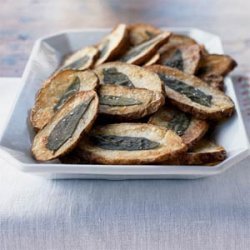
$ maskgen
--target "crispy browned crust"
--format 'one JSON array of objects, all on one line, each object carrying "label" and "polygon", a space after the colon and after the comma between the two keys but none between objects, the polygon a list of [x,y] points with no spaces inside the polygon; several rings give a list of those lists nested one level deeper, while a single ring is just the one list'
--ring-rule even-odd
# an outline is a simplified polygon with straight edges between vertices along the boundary
[{"label": "crispy browned crust", "polygon": [[206,139],[203,139],[195,145],[195,147],[186,153],[183,154],[182,157],[177,158],[174,160],[165,163],[169,165],[201,165],[212,166],[215,165],[210,163],[218,163],[226,159],[227,155],[225,149],[221,146],[218,145],[211,141]]},{"label": "crispy browned crust", "polygon": [[[39,161],[48,161],[64,155],[73,150],[76,146],[81,137],[85,134],[91,129],[94,122],[97,116],[98,106],[99,102],[98,101],[98,97],[95,91],[91,90],[92,91],[83,91],[78,93],[74,96],[69,99],[60,110],[56,113],[48,124],[41,130],[37,133],[33,141],[32,147],[31,151],[35,159]],[[78,104],[87,100],[92,97],[93,98],[88,109],[79,123],[72,137],[61,146],[58,150],[54,152],[46,148],[46,145],[48,141],[48,137],[53,128],[55,127],[59,120],[63,117],[69,112]]]},{"label": "crispy browned crust", "polygon": [[159,53],[161,54],[168,50],[169,48],[174,46],[189,45],[194,45],[198,43],[193,39],[190,37],[184,35],[176,34],[172,33],[168,41],[159,49]]},{"label": "crispy browned crust", "polygon": [[164,88],[162,83],[160,79],[157,74],[153,73],[153,72],[139,66],[121,62],[109,62],[111,63],[106,63],[97,67],[95,70],[95,72],[99,79],[100,83],[100,84],[104,84],[103,78],[104,80],[103,71],[104,69],[115,68],[120,72],[127,75],[129,79],[133,82],[135,88],[143,88],[164,93]]},{"label": "crispy browned crust", "polygon": [[[207,131],[209,126],[207,122],[203,120],[196,119],[195,117],[192,117],[189,126],[181,137],[184,143],[190,148],[204,136]],[[170,106],[166,106],[168,107],[163,107],[153,115],[150,118],[148,122],[155,125],[167,127],[168,122],[170,122],[176,112],[174,107]]]},{"label": "crispy browned crust", "polygon": [[202,56],[197,74],[198,76],[211,75],[216,75],[225,76],[233,70],[237,65],[236,61],[234,59],[227,55],[209,54]]},{"label": "crispy browned crust", "polygon": [[196,44],[191,44],[193,45],[183,45],[169,46],[169,48],[163,53],[162,53],[158,62],[158,64],[165,65],[166,61],[170,59],[177,50],[179,50],[181,52],[184,69],[182,70],[186,73],[191,74],[195,74],[195,73],[198,68],[201,56],[201,51],[200,46]]},{"label": "crispy browned crust", "polygon": [[230,97],[229,97],[222,92],[218,90],[211,87],[207,84],[198,78],[175,69],[169,67],[158,65],[153,65],[145,68],[153,71],[153,72],[165,74],[173,78],[181,81],[185,83],[201,90],[208,94],[213,96],[212,103],[212,107],[207,107],[199,104],[192,101],[187,97],[179,93],[165,85],[165,90],[166,96],[171,103],[176,106],[181,110],[188,113],[193,114],[196,118],[201,119],[221,120],[222,119],[228,117],[232,115],[234,111],[234,104]]},{"label": "crispy browned crust", "polygon": [[85,71],[65,70],[59,72],[44,82],[41,88],[38,92],[35,100],[35,104],[31,111],[30,116],[30,120],[32,125],[36,131],[42,129],[50,120],[55,113],[53,109],[58,102],[60,98],[68,87],[69,87],[75,77],[77,76],[81,79],[80,87],[80,91],[84,91],[93,90],[97,87],[99,81],[97,77],[94,72],[89,70]]},{"label": "crispy browned crust", "polygon": [[136,23],[128,26],[129,38],[129,39],[131,46],[135,46],[140,44],[144,42],[161,33],[162,31],[156,27],[153,26],[149,24],[143,23]]},{"label": "crispy browned crust", "polygon": [[136,136],[134,137],[142,136],[155,141],[159,142],[161,146],[155,149],[148,150],[134,151],[124,151],[106,150],[93,145],[90,140],[86,139],[82,140],[79,144],[79,147],[82,152],[83,158],[84,158],[93,163],[108,164],[122,165],[131,164],[149,164],[161,162],[168,159],[171,159],[177,155],[181,154],[187,150],[186,145],[182,141],[180,137],[173,132],[162,127],[155,126],[150,124],[134,123],[122,123],[118,124],[112,124],[96,128],[91,131],[91,134],[98,134],[128,136]]},{"label": "crispy browned crust", "polygon": [[101,50],[106,41],[109,40],[110,42],[110,46],[105,56],[101,58],[99,57],[94,65],[97,66],[105,62],[114,60],[121,56],[121,55],[125,53],[125,52],[129,46],[129,40],[127,26],[124,24],[119,24],[113,29],[111,33],[104,37],[98,46],[98,50]]},{"label": "crispy browned crust", "polygon": [[[90,46],[81,49],[67,56],[64,60],[62,64],[59,69],[59,71],[67,68],[68,69],[81,70],[85,70],[90,68],[94,65],[95,61],[97,58],[99,53],[98,49],[94,46]],[[83,56],[88,56],[89,58],[87,62],[82,66],[78,68],[76,68],[70,67],[71,64],[79,59],[85,57]]]},{"label": "crispy browned crust", "polygon": [[150,58],[144,65],[145,66],[149,66],[157,63],[160,58],[160,54],[158,53],[154,54],[156,55],[152,55],[154,56]]},{"label": "crispy browned crust", "polygon": [[141,102],[141,104],[132,106],[115,106],[101,105],[100,103],[99,109],[99,113],[106,116],[110,116],[118,120],[127,121],[138,119],[142,118],[155,112],[165,103],[165,99],[164,95],[159,92],[151,91],[146,89],[132,88],[114,85],[106,84],[100,86],[98,92],[100,96],[108,95],[117,96],[122,96],[128,98],[133,98]]},{"label": "crispy browned crust", "polygon": [[158,49],[169,39],[171,33],[165,31],[159,34],[153,38],[138,45],[134,47],[132,47],[124,54],[122,56],[119,60],[124,61],[124,56],[125,56],[135,49],[137,49],[143,46],[147,43],[152,43],[150,42],[155,41],[150,46],[145,49],[140,53],[138,55],[131,58],[125,61],[125,62],[138,65],[142,65],[146,63],[151,58],[156,54]]}]

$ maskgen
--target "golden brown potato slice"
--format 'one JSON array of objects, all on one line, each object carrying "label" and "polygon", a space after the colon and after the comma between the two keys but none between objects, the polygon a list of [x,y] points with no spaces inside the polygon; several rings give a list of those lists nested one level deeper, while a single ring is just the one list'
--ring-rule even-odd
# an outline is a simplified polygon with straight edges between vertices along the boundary
[{"label": "golden brown potato slice", "polygon": [[206,121],[197,119],[192,116],[181,111],[171,106],[166,106],[168,107],[163,107],[153,115],[149,118],[149,123],[160,126],[163,126],[174,131],[175,133],[181,137],[183,141],[189,148],[202,138],[207,131],[209,126],[207,122]]},{"label": "golden brown potato slice", "polygon": [[133,46],[139,45],[140,44],[151,39],[162,32],[160,29],[149,24],[143,23],[136,23],[128,26],[129,36],[130,44]]},{"label": "golden brown potato slice", "polygon": [[84,139],[78,144],[84,158],[91,162],[105,164],[144,164],[155,163],[169,159],[171,159],[184,152],[187,150],[186,145],[182,142],[181,138],[172,131],[167,129],[149,124],[137,123],[122,123],[118,124],[112,124],[95,128],[91,132],[87,138]]},{"label": "golden brown potato slice", "polygon": [[49,79],[44,83],[42,87],[39,91],[36,97],[35,104],[31,111],[30,118],[31,123],[33,127],[37,130],[41,129],[49,122],[52,117],[62,106],[70,97],[80,91],[84,91],[93,90],[97,87],[98,79],[96,75],[91,70],[83,71],[65,70],[61,71]]},{"label": "golden brown potato slice", "polygon": [[90,46],[77,51],[73,53],[65,59],[62,65],[59,70],[71,69],[76,70],[83,70],[91,68],[94,64],[95,60],[97,57],[99,52],[97,48],[93,46]]},{"label": "golden brown potato slice", "polygon": [[117,58],[123,54],[124,54],[129,45],[129,41],[127,27],[125,24],[119,24],[113,29],[111,33],[104,37],[98,46],[97,46],[100,53],[99,52],[99,57],[96,62],[95,65],[97,66],[107,61],[115,60]]},{"label": "golden brown potato slice", "polygon": [[200,46],[196,44],[192,44],[194,45],[185,45],[168,47],[170,48],[160,55],[160,59],[158,60],[158,64],[178,69],[186,73],[190,74],[194,74],[196,71],[200,62],[201,54]]},{"label": "golden brown potato slice", "polygon": [[127,120],[139,119],[155,112],[164,104],[165,100],[164,96],[159,92],[152,91],[147,89],[131,88],[121,86],[106,84],[105,85],[101,85],[98,92],[99,96],[99,102],[100,104],[99,109],[99,113],[104,115],[113,117],[123,121]]},{"label": "golden brown potato slice", "polygon": [[89,131],[93,124],[96,118],[98,109],[98,97],[95,91],[91,90],[92,91],[85,91],[77,93],[75,96],[71,97],[61,109],[56,113],[48,124],[41,130],[38,133],[35,137],[33,142],[32,149],[33,156],[39,161],[46,161],[54,159],[67,153],[71,151],[77,144],[82,135]]},{"label": "golden brown potato slice", "polygon": [[95,72],[99,78],[100,84],[114,84],[134,88],[143,88],[163,93],[163,86],[161,81],[157,74],[153,73],[153,72],[141,67],[135,65],[119,62],[109,62],[111,63],[106,63],[96,68]]},{"label": "golden brown potato slice", "polygon": [[225,55],[212,54],[208,54],[202,56],[201,60],[197,74],[200,78],[201,77],[205,75],[214,75],[225,76],[233,70],[237,65],[236,61],[229,56]]},{"label": "golden brown potato slice", "polygon": [[171,33],[167,32],[162,32],[156,36],[151,39],[140,44],[134,47],[132,47],[124,54],[117,60],[131,64],[142,65],[148,61],[154,55],[155,55],[160,46],[168,40]]},{"label": "golden brown potato slice", "polygon": [[222,92],[211,87],[207,84],[196,77],[182,72],[176,69],[164,66],[158,65],[154,65],[146,68],[158,74],[161,79],[164,83],[166,96],[170,102],[176,106],[183,111],[193,114],[196,117],[202,119],[212,119],[219,120],[223,118],[228,117],[232,115],[234,111],[234,104],[232,100],[226,95]]},{"label": "golden brown potato slice", "polygon": [[180,157],[174,160],[169,162],[165,162],[166,164],[171,165],[208,165],[212,166],[215,165],[210,163],[218,163],[226,159],[226,152],[224,148],[211,141],[207,139],[202,139],[201,141],[197,143],[194,147]]}]

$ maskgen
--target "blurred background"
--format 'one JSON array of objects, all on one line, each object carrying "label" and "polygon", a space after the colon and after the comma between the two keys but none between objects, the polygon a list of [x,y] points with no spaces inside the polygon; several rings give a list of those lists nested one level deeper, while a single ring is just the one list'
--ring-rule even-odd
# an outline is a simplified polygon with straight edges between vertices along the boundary
[{"label": "blurred background", "polygon": [[76,28],[107,27],[111,27],[120,22],[130,23],[135,22],[148,22],[157,26],[194,27],[214,33],[220,36],[223,42],[226,54],[227,52],[239,62],[239,66],[235,72],[244,72],[248,71],[247,63],[250,56],[250,35],[248,31],[248,25],[250,22],[250,0],[154,0],[129,0],[125,1],[113,0],[55,0],[51,1],[47,0],[0,0],[0,77],[5,76],[21,76],[35,40],[42,36],[67,29]]}]

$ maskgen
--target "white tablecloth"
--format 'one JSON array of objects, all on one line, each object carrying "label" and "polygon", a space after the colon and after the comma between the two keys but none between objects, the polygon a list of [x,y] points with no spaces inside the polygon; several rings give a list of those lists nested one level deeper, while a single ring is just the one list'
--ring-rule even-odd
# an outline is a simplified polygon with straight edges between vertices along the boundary
[{"label": "white tablecloth", "polygon": [[[51,181],[19,172],[7,163],[0,159],[0,250],[57,250],[70,249],[112,250],[127,249],[131,250],[182,249],[242,249],[250,249],[250,157],[228,171],[218,176],[195,180],[110,181],[90,180],[69,180]],[[14,95],[18,83],[17,79],[0,79],[0,114],[2,127]]]}]

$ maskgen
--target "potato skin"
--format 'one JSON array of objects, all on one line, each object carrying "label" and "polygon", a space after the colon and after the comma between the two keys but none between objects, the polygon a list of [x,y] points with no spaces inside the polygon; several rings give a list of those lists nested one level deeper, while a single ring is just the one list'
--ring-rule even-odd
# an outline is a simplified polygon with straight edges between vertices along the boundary
[{"label": "potato skin", "polygon": [[106,105],[99,105],[99,114],[104,116],[113,118],[116,120],[124,121],[128,121],[138,119],[140,119],[157,111],[160,107],[164,105],[165,101],[165,97],[159,92],[155,92],[147,89],[131,88],[108,84],[99,86],[99,96],[107,95],[120,96],[134,98],[142,102],[142,104],[133,106],[115,107],[110,107]]},{"label": "potato skin", "polygon": [[[127,25],[123,24],[119,24],[111,31],[112,32],[105,37],[104,37],[101,43],[97,45],[98,50],[102,49],[101,48],[102,42],[103,42],[108,39],[114,43],[112,48],[109,48],[109,52],[105,57],[101,58],[100,57],[96,59],[95,66],[97,66],[102,64],[105,62],[111,61],[116,59],[120,56],[125,53],[129,45],[129,38],[128,34]],[[115,38],[114,36],[118,34],[115,33],[119,33],[120,30],[121,32],[118,43],[116,43]]]},{"label": "potato skin", "polygon": [[[169,38],[171,33],[167,32],[163,32],[159,34],[155,37],[151,39],[153,40],[154,38],[156,41],[150,45],[147,49],[143,50],[143,53],[140,52],[139,55],[132,57],[126,61],[128,63],[138,65],[142,65],[146,63],[148,61],[156,54],[158,50]],[[130,52],[130,50],[128,50],[123,56]],[[137,47],[131,47],[131,51],[132,50]],[[138,47],[142,45],[141,43]],[[122,62],[122,57],[120,59]],[[156,39],[157,37],[158,39],[158,40]],[[145,44],[147,42],[146,40]]]},{"label": "potato skin", "polygon": [[165,89],[166,97],[170,103],[177,107],[184,112],[190,113],[199,119],[221,120],[224,118],[232,116],[235,110],[234,104],[230,97],[226,95],[222,92],[209,86],[209,85],[198,78],[194,76],[187,74],[176,69],[160,65],[154,65],[146,67],[146,68],[156,73],[162,73],[184,82],[192,86],[201,88],[202,90],[205,89],[208,93],[212,95],[215,102],[212,107],[205,107],[197,103],[191,101],[189,98],[166,86],[165,85]]},{"label": "potato skin", "polygon": [[101,84],[105,84],[103,70],[108,70],[106,69],[114,68],[118,71],[122,73],[127,75],[130,80],[131,80],[135,87],[136,88],[143,88],[154,91],[157,91],[163,94],[164,94],[164,87],[158,75],[151,71],[145,68],[139,66],[126,63],[122,62],[109,62],[95,68],[95,72],[99,79],[99,83]]},{"label": "potato skin", "polygon": [[94,90],[98,85],[99,80],[93,71],[88,70],[84,71],[68,70],[64,70],[57,73],[50,78],[44,82],[42,86],[38,92],[35,99],[35,103],[31,111],[30,116],[30,121],[35,131],[38,131],[44,127],[48,123],[55,113],[53,108],[59,100],[61,96],[70,84],[74,77],[78,76],[80,79],[80,91]]},{"label": "potato skin", "polygon": [[207,55],[203,55],[200,62],[199,67],[197,74],[198,76],[203,77],[207,75],[216,75],[225,77],[228,74],[237,66],[237,62],[234,59],[227,55],[209,54],[205,54]]},{"label": "potato skin", "polygon": [[[98,49],[94,46],[87,46],[89,47],[85,47],[69,55],[63,60],[62,64],[59,68],[57,72],[64,70],[66,67],[68,70],[68,66],[71,69],[80,70],[84,70],[92,68],[94,64],[99,53]],[[70,65],[71,64],[83,57],[85,56],[88,56],[89,58],[87,62],[84,65],[77,68],[71,68]]]},{"label": "potato skin", "polygon": [[[207,122],[203,120],[196,119],[195,117],[191,117],[190,123],[189,126],[181,137],[184,143],[190,148],[194,145],[204,136],[207,131],[209,127],[208,122]],[[168,105],[161,108],[161,109],[151,116],[148,122],[148,123],[153,124],[159,126],[164,126],[164,123],[168,122],[172,119],[169,117],[171,117],[175,114],[176,110],[174,107]]]},{"label": "potato skin", "polygon": [[165,129],[165,128],[143,123],[122,123],[118,124],[111,124],[94,128],[90,133],[94,135],[98,134],[109,135],[131,136],[140,137],[144,137],[149,139],[160,143],[159,148],[149,150],[131,151],[107,150],[103,149],[92,144],[91,140],[86,137],[79,144],[78,148],[81,150],[83,158],[92,163],[109,164],[121,165],[134,164],[149,164],[161,162],[165,160],[169,160],[181,155],[182,154],[187,151],[187,147],[182,141],[180,137],[170,130]]},{"label": "potato skin", "polygon": [[169,47],[165,52],[161,54],[159,61],[158,59],[158,64],[165,65],[166,60],[168,60],[178,49],[181,53],[181,54],[183,65],[183,71],[188,74],[195,74],[199,66],[201,55],[201,50],[199,45],[195,44],[193,45],[182,45]]},{"label": "potato skin", "polygon": [[[96,92],[91,90],[92,91],[83,91],[78,93],[74,96],[69,99],[60,110],[56,113],[48,124],[41,130],[37,133],[33,141],[32,148],[32,154],[36,160],[41,161],[48,161],[62,156],[68,153],[74,149],[77,145],[82,136],[89,132],[92,127],[97,116],[98,107],[99,103],[98,98]],[[89,98],[93,98],[88,109],[84,114],[77,126],[76,130],[74,131],[73,136],[69,139],[58,149],[54,152],[48,149],[46,146],[48,139],[50,133],[56,125],[61,119],[63,117],[69,113],[75,106],[83,102],[88,100]]]},{"label": "potato skin", "polygon": [[191,150],[184,154],[182,156],[171,161],[166,161],[165,163],[169,165],[203,165],[213,163],[220,162],[226,159],[227,155],[226,150],[222,147],[207,139],[203,139],[195,145]]}]

